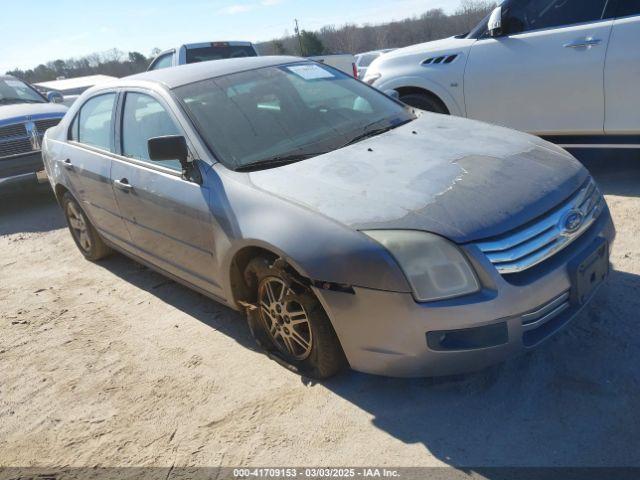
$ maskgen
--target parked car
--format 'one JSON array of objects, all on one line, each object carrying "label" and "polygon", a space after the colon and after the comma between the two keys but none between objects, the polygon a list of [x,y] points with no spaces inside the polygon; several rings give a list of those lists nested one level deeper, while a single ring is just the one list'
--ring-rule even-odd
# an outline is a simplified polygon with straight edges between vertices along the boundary
[{"label": "parked car", "polygon": [[337,70],[295,57],[260,57],[216,61],[150,72],[91,89],[76,102],[60,125],[46,132],[43,154],[50,182],[66,216],[73,239],[86,259],[96,261],[115,249],[235,309],[246,311],[253,334],[265,349],[310,377],[327,377],[347,364],[358,371],[397,376],[444,375],[479,369],[535,347],[565,326],[588,302],[609,273],[609,248],[616,235],[606,203],[586,169],[567,152],[534,136],[478,122],[428,113],[417,117],[409,107]]},{"label": "parked car", "polygon": [[258,52],[251,42],[235,41],[218,41],[216,42],[206,42],[187,44],[161,52],[150,64],[148,70],[156,70],[181,65],[216,60],[233,58],[252,57],[258,56]]},{"label": "parked car", "polygon": [[632,47],[640,38],[640,2],[625,0],[507,0],[467,35],[400,49],[372,62],[365,81],[383,90],[396,89],[403,101],[417,108],[478,119],[536,134],[567,147],[578,148],[601,147],[640,148],[640,95],[630,86],[639,83],[640,50]]},{"label": "parked car", "polygon": [[46,182],[40,148],[42,137],[47,129],[57,124],[65,114],[67,108],[59,104],[62,100],[62,95],[51,91],[46,98],[29,84],[11,76],[0,76],[0,195],[23,188],[25,185]]},{"label": "parked car", "polygon": [[116,77],[105,75],[91,75],[82,77],[68,78],[62,78],[57,80],[35,83],[34,87],[46,95],[50,92],[59,92],[63,97],[62,103],[67,106],[71,106],[76,99],[85,91],[93,86],[100,84],[109,82],[115,79]]},{"label": "parked car", "polygon": [[355,56],[351,54],[330,54],[326,55],[306,57],[309,59],[325,65],[328,65],[356,78],[358,78],[358,73]]},{"label": "parked car", "polygon": [[367,70],[369,66],[373,61],[381,56],[395,50],[393,49],[386,49],[384,50],[379,50],[362,53],[355,55],[356,64],[357,70],[357,74],[358,78],[364,78]]}]

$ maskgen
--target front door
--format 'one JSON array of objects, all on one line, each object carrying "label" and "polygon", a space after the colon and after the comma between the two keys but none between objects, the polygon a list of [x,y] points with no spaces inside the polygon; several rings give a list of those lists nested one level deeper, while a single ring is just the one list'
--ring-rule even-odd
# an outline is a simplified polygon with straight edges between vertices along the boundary
[{"label": "front door", "polygon": [[465,103],[468,117],[540,135],[604,134],[604,68],[606,52],[613,20],[603,20],[607,0],[507,0],[504,5],[503,28],[505,35],[497,38],[481,38],[472,46],[464,78]]},{"label": "front door", "polygon": [[213,224],[208,202],[209,194],[208,187],[182,179],[179,161],[152,162],[149,158],[147,144],[149,138],[167,135],[183,135],[176,122],[159,98],[141,92],[127,92],[124,98],[120,137],[120,158],[113,160],[111,178],[118,206],[131,235],[131,251],[143,259],[188,282],[215,295],[221,294],[213,244]]}]

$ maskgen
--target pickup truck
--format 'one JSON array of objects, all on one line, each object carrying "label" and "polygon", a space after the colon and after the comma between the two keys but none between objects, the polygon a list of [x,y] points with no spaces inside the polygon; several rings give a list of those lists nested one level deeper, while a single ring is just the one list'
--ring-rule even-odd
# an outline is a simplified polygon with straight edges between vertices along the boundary
[{"label": "pickup truck", "polygon": [[382,91],[396,90],[402,101],[416,108],[477,119],[535,134],[567,148],[640,148],[640,97],[635,86],[640,81],[640,49],[635,47],[640,39],[640,0],[506,0],[468,34],[400,49],[376,59],[370,66],[364,80]]},{"label": "pickup truck", "polygon": [[[219,42],[204,42],[184,45],[161,52],[149,65],[148,71],[192,63],[230,58],[253,57],[260,55],[252,42],[217,41]],[[335,55],[313,56],[307,58],[332,67],[357,78],[357,70],[355,56],[348,54],[337,54]]]},{"label": "pickup truck", "polygon": [[47,182],[41,152],[42,139],[46,130],[58,124],[67,111],[67,107],[61,104],[63,97],[59,92],[51,92],[45,97],[29,84],[11,76],[0,76],[0,195],[20,189],[26,185]]}]

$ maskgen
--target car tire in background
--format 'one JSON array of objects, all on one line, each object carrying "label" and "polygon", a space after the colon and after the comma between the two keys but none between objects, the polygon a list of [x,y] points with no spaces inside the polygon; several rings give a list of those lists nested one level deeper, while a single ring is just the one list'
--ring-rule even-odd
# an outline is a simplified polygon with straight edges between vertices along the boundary
[{"label": "car tire in background", "polygon": [[449,114],[449,113],[446,107],[437,97],[424,93],[407,93],[409,94],[400,95],[400,101],[414,108],[435,113],[445,114]]},{"label": "car tire in background", "polygon": [[270,354],[308,377],[319,379],[332,377],[348,365],[336,334],[326,313],[310,288],[297,282],[287,269],[276,265],[278,263],[264,257],[258,257],[250,261],[245,271],[245,281],[254,292],[257,309],[248,311],[249,326],[258,344]]},{"label": "car tire in background", "polygon": [[85,258],[91,261],[97,261],[107,256],[112,252],[111,248],[106,245],[74,197],[67,191],[62,198],[62,206],[69,229],[74,240],[78,248]]}]

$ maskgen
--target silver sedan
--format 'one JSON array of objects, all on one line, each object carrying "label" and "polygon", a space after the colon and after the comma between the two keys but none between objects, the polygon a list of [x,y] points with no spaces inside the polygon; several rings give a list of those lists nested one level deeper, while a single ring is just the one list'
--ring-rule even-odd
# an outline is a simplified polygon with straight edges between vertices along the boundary
[{"label": "silver sedan", "polygon": [[588,172],[567,152],[533,136],[469,120],[433,114],[418,114],[398,101],[330,67],[292,57],[257,57],[196,64],[150,72],[89,90],[74,105],[58,127],[48,130],[42,150],[50,182],[67,218],[71,234],[84,257],[95,262],[115,249],[218,301],[246,313],[252,333],[264,349],[309,377],[328,377],[347,365],[364,372],[397,376],[424,376],[453,374],[482,368],[534,347],[560,330],[586,305],[609,272],[609,248],[615,234],[608,208]]}]

